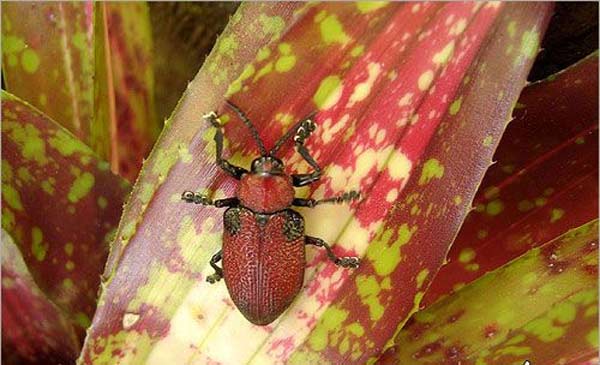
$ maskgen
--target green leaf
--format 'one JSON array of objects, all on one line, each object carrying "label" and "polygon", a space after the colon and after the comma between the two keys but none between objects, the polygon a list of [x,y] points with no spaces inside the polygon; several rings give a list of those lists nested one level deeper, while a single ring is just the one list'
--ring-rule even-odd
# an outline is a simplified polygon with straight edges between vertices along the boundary
[{"label": "green leaf", "polygon": [[472,364],[482,365],[521,364],[527,359],[533,364],[570,363],[594,358],[597,354],[598,260],[598,220],[596,219],[534,249],[499,269],[487,274],[414,316],[414,320],[396,337],[395,352],[388,355],[380,364]]}]

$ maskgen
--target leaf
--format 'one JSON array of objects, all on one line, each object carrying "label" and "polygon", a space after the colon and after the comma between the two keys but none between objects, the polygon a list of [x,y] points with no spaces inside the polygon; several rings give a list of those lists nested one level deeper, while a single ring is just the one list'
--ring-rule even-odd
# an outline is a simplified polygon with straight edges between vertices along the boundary
[{"label": "leaf", "polygon": [[92,124],[94,109],[93,92],[94,61],[93,44],[93,15],[91,2],[55,2],[51,3],[21,2],[2,3],[3,73],[8,91],[33,105],[69,130],[85,142],[90,144],[90,131]]},{"label": "leaf", "polygon": [[[487,166],[530,67],[551,8],[548,4],[457,3],[277,4],[242,4],[174,113],[142,172],[120,224],[105,273],[106,283],[79,363],[98,364],[118,353],[120,363],[300,363],[304,364],[363,363],[375,356],[417,306],[432,275],[439,268]],[[318,129],[307,144],[310,151],[325,168],[322,182],[314,191],[299,189],[299,196],[321,198],[359,187],[366,197],[356,209],[337,207],[303,210],[308,232],[334,244],[337,253],[357,253],[366,258],[356,274],[334,266],[318,251],[309,249],[306,286],[284,316],[267,328],[252,326],[233,307],[222,283],[211,287],[204,279],[212,271],[207,261],[219,248],[222,212],[183,205],[180,199],[182,190],[202,190],[218,198],[233,195],[235,185],[214,165],[213,131],[199,117],[212,109],[222,114],[232,163],[247,167],[256,154],[249,133],[223,104],[223,95],[241,106],[255,123],[268,147],[293,123],[316,108]],[[288,145],[281,152],[289,171],[307,172],[307,167]],[[412,205],[418,204],[423,215],[412,215],[403,206],[411,195]],[[502,36],[512,20],[512,36]],[[392,289],[402,288],[407,295],[397,296]],[[424,218],[430,203],[435,215]],[[470,174],[463,174],[467,162]],[[493,143],[483,143],[489,135]]]},{"label": "leaf", "polygon": [[112,171],[132,181],[137,177],[143,160],[151,149],[162,127],[156,117],[154,98],[154,76],[152,64],[152,37],[148,7],[145,2],[120,2],[106,3],[98,2],[94,9],[96,18],[95,31],[96,70],[95,85],[95,102],[96,122],[91,132],[92,136],[91,146],[104,158],[110,161]]},{"label": "leaf", "polygon": [[[3,15],[3,68],[8,91],[31,103],[50,117],[68,129],[94,150],[99,157],[110,162],[112,170],[132,181],[137,176],[142,160],[148,153],[161,129],[154,110],[154,79],[152,65],[152,43],[149,14],[145,3],[34,3],[2,3]],[[106,17],[100,16],[106,11]]]},{"label": "leaf", "polygon": [[424,305],[428,306],[440,297],[523,254],[529,250],[597,217],[598,207],[598,77],[598,58],[597,53],[545,81],[529,85],[522,93],[515,111],[515,120],[510,123],[495,155],[498,162],[489,169],[474,201],[475,210],[468,217],[448,255],[448,264],[441,269],[425,296]]},{"label": "leaf", "polygon": [[487,274],[414,316],[414,321],[397,335],[395,352],[378,364],[486,364],[490,365],[511,364],[522,364],[526,358],[533,364],[579,363],[597,356],[598,258],[598,220],[596,219],[534,249],[495,271]]},{"label": "leaf", "polygon": [[28,271],[19,251],[8,234],[2,229],[2,316],[3,320],[2,343],[2,359],[4,364],[63,364],[72,363],[76,357],[80,346],[76,333],[64,313],[47,298],[37,286]]},{"label": "leaf", "polygon": [[125,196],[129,188],[128,183],[112,174],[106,162],[98,160],[90,149],[63,128],[27,103],[2,90],[2,226],[14,239],[35,282],[50,300],[67,313],[70,319],[77,327],[78,334],[82,336],[95,309],[100,272],[106,260],[108,243],[114,233]]}]

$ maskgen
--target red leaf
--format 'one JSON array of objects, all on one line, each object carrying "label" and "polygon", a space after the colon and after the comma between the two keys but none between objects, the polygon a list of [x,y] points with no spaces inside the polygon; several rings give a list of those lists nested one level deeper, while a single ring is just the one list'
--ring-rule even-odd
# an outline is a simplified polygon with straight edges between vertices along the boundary
[{"label": "red leaf", "polygon": [[19,251],[8,234],[2,229],[2,363],[10,365],[29,364],[33,365],[38,364],[56,365],[73,363],[80,348],[80,342],[72,325],[63,311],[51,302],[36,285],[28,271]]},{"label": "red leaf", "polygon": [[125,196],[129,188],[127,183],[110,172],[108,164],[97,159],[89,148],[64,129],[30,105],[2,90],[2,226],[14,239],[34,280],[47,297],[67,313],[71,321],[77,325],[78,335],[83,335],[96,306],[99,275],[107,257],[108,245],[118,221]]},{"label": "red leaf", "polygon": [[510,124],[495,155],[498,162],[489,169],[474,201],[475,210],[468,217],[448,255],[448,264],[441,269],[424,299],[426,307],[442,296],[513,259],[532,248],[597,217],[598,207],[598,54],[593,54],[577,64],[545,81],[533,84],[524,89],[515,112],[516,119]]}]

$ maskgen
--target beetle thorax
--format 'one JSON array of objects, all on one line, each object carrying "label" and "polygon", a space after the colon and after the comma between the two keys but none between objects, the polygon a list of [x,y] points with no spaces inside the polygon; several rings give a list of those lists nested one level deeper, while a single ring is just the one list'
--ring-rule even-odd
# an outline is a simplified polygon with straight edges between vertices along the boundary
[{"label": "beetle thorax", "polygon": [[238,189],[237,196],[242,205],[258,213],[270,213],[282,210],[290,206],[294,198],[295,194],[291,179],[289,175],[281,174],[276,175],[272,174],[262,174],[250,173],[244,175],[241,179]]}]

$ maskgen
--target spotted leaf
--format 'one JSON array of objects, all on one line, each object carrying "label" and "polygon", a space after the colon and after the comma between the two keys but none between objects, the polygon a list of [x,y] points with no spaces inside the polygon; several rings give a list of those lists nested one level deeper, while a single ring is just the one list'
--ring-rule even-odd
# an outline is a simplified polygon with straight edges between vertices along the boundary
[{"label": "spotted leaf", "polygon": [[448,297],[442,299],[423,311],[416,314],[409,324],[396,337],[396,346],[378,364],[454,364],[479,365],[522,364],[527,359],[532,364],[582,364],[597,357],[598,331],[597,319],[598,297],[598,220],[595,219],[529,251],[506,265],[479,278]]},{"label": "spotted leaf", "polygon": [[[460,3],[254,3],[242,5],[179,103],[141,174],[120,224],[105,273],[106,283],[79,363],[99,365],[114,355],[120,364],[207,363],[232,364],[354,364],[371,362],[418,305],[433,274],[438,270],[489,163],[538,48],[551,8],[550,4]],[[319,198],[338,195],[349,189],[361,189],[364,199],[352,207],[336,206],[302,209],[308,233],[330,242],[338,254],[361,255],[364,264],[355,272],[336,267],[320,250],[308,249],[304,288],[286,313],[269,327],[252,326],[234,308],[223,285],[205,283],[212,270],[206,262],[219,249],[223,214],[210,207],[200,208],[180,201],[183,190],[198,190],[217,198],[234,195],[236,183],[215,166],[214,129],[200,117],[214,109],[225,125],[226,155],[232,163],[247,167],[258,152],[250,133],[223,102],[228,98],[248,113],[268,148],[297,120],[316,110],[317,131],[307,140],[307,148],[324,169],[321,183],[297,190],[297,196]],[[311,170],[290,145],[284,145],[279,153],[289,173]]]},{"label": "spotted leaf", "polygon": [[52,3],[30,2],[2,2],[2,26],[3,74],[6,84],[6,90],[28,102],[62,125],[81,139],[89,143],[94,110],[94,92],[93,77],[94,73],[93,32],[93,6],[91,2],[58,2]]},{"label": "spotted leaf", "polygon": [[66,314],[48,299],[35,283],[27,269],[20,252],[8,234],[2,229],[2,316],[3,320],[2,343],[2,360],[4,364],[65,364],[73,362],[80,348],[80,342],[75,331]]},{"label": "spotted leaf", "polygon": [[2,4],[3,73],[8,91],[33,105],[70,131],[94,150],[97,155],[111,163],[112,170],[132,181],[138,174],[142,159],[146,156],[160,131],[161,125],[156,119],[154,107],[154,79],[151,59],[152,47],[149,15],[146,3],[126,3],[58,2],[52,3],[14,2]]},{"label": "spotted leaf", "polygon": [[441,296],[502,265],[531,249],[571,229],[581,225],[597,216],[598,208],[598,58],[597,53],[586,58],[570,68],[543,81],[529,85],[522,93],[515,111],[515,119],[509,126],[495,155],[496,163],[489,169],[474,201],[474,210],[466,220],[448,255],[448,264],[441,269],[425,297],[424,304],[428,305]]},{"label": "spotted leaf", "polygon": [[107,257],[108,245],[117,224],[125,196],[129,189],[128,183],[112,174],[107,163],[97,159],[92,151],[65,129],[33,107],[7,92],[2,91],[2,227],[13,237],[34,280],[45,295],[60,308],[66,312],[71,322],[76,325],[79,336],[83,335],[95,308],[101,270]]}]

